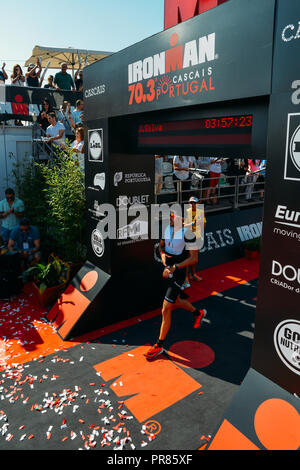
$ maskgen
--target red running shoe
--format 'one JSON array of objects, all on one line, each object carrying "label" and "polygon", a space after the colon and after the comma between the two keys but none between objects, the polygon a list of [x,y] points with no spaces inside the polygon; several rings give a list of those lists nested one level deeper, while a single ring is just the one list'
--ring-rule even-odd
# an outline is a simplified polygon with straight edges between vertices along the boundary
[{"label": "red running shoe", "polygon": [[195,316],[194,325],[194,329],[199,329],[201,327],[203,319],[206,317],[207,313],[207,311],[205,310],[199,310],[199,314]]},{"label": "red running shoe", "polygon": [[145,355],[145,357],[149,360],[155,359],[157,357],[164,352],[164,351],[163,347],[158,345],[159,344],[155,344],[154,346],[149,349],[149,350]]}]

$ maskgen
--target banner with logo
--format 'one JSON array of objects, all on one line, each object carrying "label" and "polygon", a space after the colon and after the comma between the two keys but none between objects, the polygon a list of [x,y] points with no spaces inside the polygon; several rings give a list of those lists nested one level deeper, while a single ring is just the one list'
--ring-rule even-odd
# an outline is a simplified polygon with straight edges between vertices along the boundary
[{"label": "banner with logo", "polygon": [[265,213],[263,235],[261,271],[258,296],[256,326],[253,353],[253,368],[292,394],[300,395],[300,261],[299,253],[300,243],[300,207],[299,203],[300,171],[300,65],[299,57],[300,49],[300,26],[299,5],[293,0],[278,0],[274,45],[273,88],[270,102],[267,157],[268,165],[265,196]]},{"label": "banner with logo", "polygon": [[76,101],[83,98],[82,93],[63,90],[54,90],[42,88],[19,87],[11,86],[0,86],[0,117],[3,119],[11,119],[15,116],[20,116],[21,114],[23,120],[32,120],[32,115],[34,112],[38,115],[42,108],[42,103],[45,98],[48,99],[54,111],[59,110],[64,101],[68,101],[72,107],[76,107]]},{"label": "banner with logo", "polygon": [[[262,231],[262,227],[263,211],[261,207],[239,211],[215,215],[206,216],[207,222],[204,234],[204,244],[199,253],[199,260],[197,269],[200,271],[232,261],[245,256],[245,250],[247,246],[247,242],[261,237]],[[158,251],[158,241],[155,245],[155,258],[158,263],[162,263]]]},{"label": "banner with logo", "polygon": [[100,206],[109,201],[109,182],[108,177],[109,173],[108,158],[108,127],[107,120],[99,120],[94,122],[87,132],[86,139],[87,154],[85,164],[86,203],[86,219],[87,223],[86,232],[87,258],[97,267],[110,274],[110,245],[104,238],[99,228],[99,223],[103,216]]},{"label": "banner with logo", "polygon": [[86,116],[87,120],[151,111],[158,108],[165,109],[237,99],[269,95],[271,86],[272,44],[274,9],[275,0],[232,0],[218,7],[151,37],[90,66],[85,70],[84,95],[87,111]]}]

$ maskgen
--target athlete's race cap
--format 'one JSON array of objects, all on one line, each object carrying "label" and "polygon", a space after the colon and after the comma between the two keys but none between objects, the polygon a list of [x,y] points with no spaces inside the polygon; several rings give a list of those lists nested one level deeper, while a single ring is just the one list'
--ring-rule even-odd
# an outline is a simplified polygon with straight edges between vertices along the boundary
[{"label": "athlete's race cap", "polygon": [[199,199],[196,197],[192,197],[189,199],[189,203],[197,203],[195,204],[199,203]]}]

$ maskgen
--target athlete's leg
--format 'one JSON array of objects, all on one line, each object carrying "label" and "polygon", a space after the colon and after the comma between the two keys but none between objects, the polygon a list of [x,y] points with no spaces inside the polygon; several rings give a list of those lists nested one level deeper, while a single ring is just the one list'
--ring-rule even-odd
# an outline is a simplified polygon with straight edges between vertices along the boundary
[{"label": "athlete's leg", "polygon": [[206,310],[199,310],[192,305],[188,300],[184,299],[182,299],[179,297],[176,302],[176,303],[173,308],[180,308],[190,312],[193,313],[194,319],[194,329],[196,329],[200,328],[201,324],[207,313]]},{"label": "athlete's leg", "polygon": [[189,301],[185,299],[181,299],[179,295],[177,299],[177,300],[174,306],[174,308],[179,309],[181,309],[189,311],[189,312],[193,313],[197,310]]},{"label": "athlete's leg", "polygon": [[165,341],[166,338],[169,331],[171,327],[172,316],[172,312],[174,308],[174,304],[171,303],[166,300],[164,300],[162,310],[162,321],[159,339],[161,341]]}]

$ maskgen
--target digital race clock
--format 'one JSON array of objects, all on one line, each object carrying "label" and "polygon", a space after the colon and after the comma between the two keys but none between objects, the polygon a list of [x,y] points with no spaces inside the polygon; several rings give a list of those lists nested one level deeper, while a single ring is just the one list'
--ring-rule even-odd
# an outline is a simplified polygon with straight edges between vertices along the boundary
[{"label": "digital race clock", "polygon": [[202,118],[197,120],[168,122],[162,123],[152,123],[140,124],[138,130],[138,143],[140,147],[177,146],[203,146],[207,147],[214,146],[227,146],[250,145],[252,139],[253,115],[240,115],[234,116]]}]

